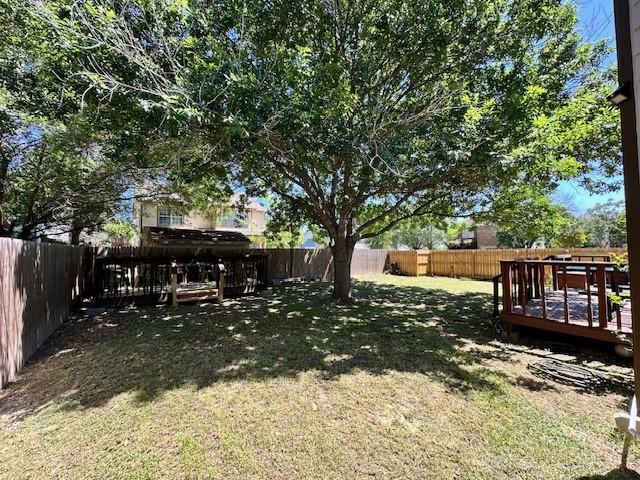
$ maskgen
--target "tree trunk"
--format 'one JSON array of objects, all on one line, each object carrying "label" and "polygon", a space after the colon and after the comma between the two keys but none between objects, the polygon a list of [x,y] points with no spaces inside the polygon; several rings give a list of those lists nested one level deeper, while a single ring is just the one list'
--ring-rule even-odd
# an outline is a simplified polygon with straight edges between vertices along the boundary
[{"label": "tree trunk", "polygon": [[4,201],[4,197],[6,190],[6,185],[9,167],[11,158],[8,153],[3,152],[0,156],[0,208]]},{"label": "tree trunk", "polygon": [[12,224],[5,230],[4,223],[4,200],[6,189],[6,185],[10,161],[10,157],[7,153],[3,153],[0,157],[0,236],[11,236],[12,230]]},{"label": "tree trunk", "polygon": [[70,241],[71,245],[77,246],[80,242],[80,236],[82,231],[82,227],[73,227],[72,232],[71,230]]},{"label": "tree trunk", "polygon": [[26,225],[23,225],[19,235],[17,236],[22,240],[32,240],[33,231],[33,227],[29,224],[24,224]]},{"label": "tree trunk", "polygon": [[338,239],[332,247],[334,271],[334,283],[333,298],[341,302],[352,302],[351,276],[351,264],[354,247],[354,243],[349,239]]}]

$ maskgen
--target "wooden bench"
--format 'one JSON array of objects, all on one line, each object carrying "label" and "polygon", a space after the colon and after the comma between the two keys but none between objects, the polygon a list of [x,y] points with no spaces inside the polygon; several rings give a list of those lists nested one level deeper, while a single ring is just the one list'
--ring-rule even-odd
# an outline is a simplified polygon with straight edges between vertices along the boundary
[{"label": "wooden bench", "polygon": [[223,264],[218,264],[219,272],[219,276],[217,284],[214,282],[187,282],[178,284],[177,277],[178,279],[177,267],[174,262],[171,271],[171,283],[172,305],[176,307],[179,303],[186,302],[213,300],[217,299],[219,303],[222,303],[224,296],[224,280],[225,268]]}]

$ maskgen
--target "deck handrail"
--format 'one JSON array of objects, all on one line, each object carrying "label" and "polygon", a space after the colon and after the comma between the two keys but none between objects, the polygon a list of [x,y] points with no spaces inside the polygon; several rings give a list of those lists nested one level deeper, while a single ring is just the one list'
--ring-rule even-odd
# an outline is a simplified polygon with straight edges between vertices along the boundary
[{"label": "deck handrail", "polygon": [[618,265],[614,262],[594,261],[583,261],[561,260],[540,260],[518,259],[513,259],[511,260],[500,260],[500,263],[520,263],[533,264],[556,265],[579,266],[596,266],[600,265],[607,266],[612,266],[614,267]]},{"label": "deck handrail", "polygon": [[[620,272],[616,263],[605,261],[591,261],[514,259],[500,261],[501,269],[503,313],[545,320],[559,321],[566,324],[587,324],[589,328],[610,329],[616,325],[618,330],[622,330],[621,311],[619,303],[611,301],[611,296],[620,294]],[[562,304],[562,309],[556,309],[554,319],[549,316],[547,299],[548,295],[552,298],[551,302],[557,306]],[[576,301],[580,311],[586,310],[586,314],[579,318],[571,310]],[[544,278],[547,270],[551,271],[550,282]],[[557,318],[558,310],[562,310],[562,318]],[[527,311],[532,307],[536,312]],[[597,307],[597,316],[593,313]]]}]

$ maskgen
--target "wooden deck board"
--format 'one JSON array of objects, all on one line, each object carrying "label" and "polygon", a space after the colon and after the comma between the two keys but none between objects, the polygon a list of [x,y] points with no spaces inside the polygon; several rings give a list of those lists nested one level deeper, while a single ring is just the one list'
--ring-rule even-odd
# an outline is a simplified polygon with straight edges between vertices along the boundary
[{"label": "wooden deck board", "polygon": [[178,294],[185,292],[208,291],[217,291],[217,282],[192,282],[184,284],[178,284],[177,289]]}]

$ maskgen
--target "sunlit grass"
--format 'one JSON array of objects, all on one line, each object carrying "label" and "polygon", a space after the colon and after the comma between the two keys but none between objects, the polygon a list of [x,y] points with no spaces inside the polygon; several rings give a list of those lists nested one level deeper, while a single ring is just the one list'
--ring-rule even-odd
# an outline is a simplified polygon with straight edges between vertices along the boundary
[{"label": "sunlit grass", "polygon": [[[627,402],[623,394],[586,394],[530,376],[527,367],[536,339],[526,339],[522,345],[510,345],[497,338],[492,329],[490,283],[449,279],[378,276],[359,279],[355,285],[358,301],[353,305],[333,305],[325,301],[330,285],[320,283],[282,287],[269,298],[249,297],[218,304],[128,309],[94,318],[80,318],[64,326],[14,384],[0,394],[0,478],[254,478],[277,479],[304,478],[626,478],[616,470],[621,444],[613,432],[612,413]],[[573,361],[618,362],[604,345],[599,352],[577,350]]]}]

